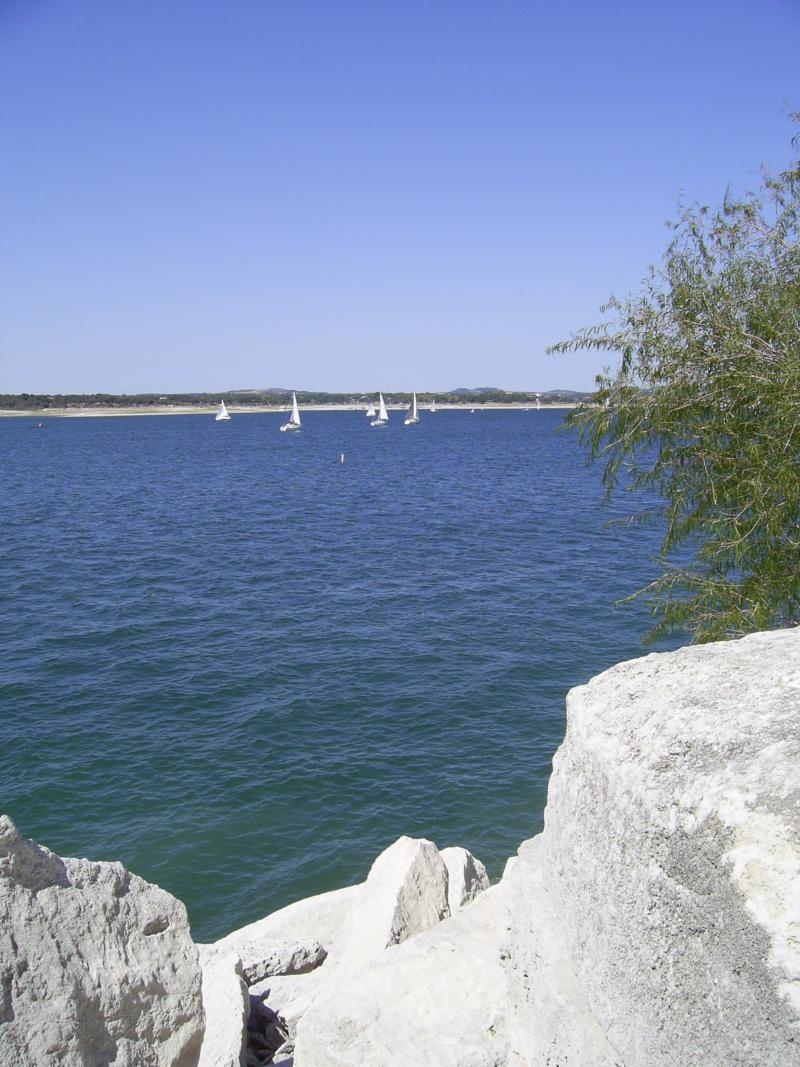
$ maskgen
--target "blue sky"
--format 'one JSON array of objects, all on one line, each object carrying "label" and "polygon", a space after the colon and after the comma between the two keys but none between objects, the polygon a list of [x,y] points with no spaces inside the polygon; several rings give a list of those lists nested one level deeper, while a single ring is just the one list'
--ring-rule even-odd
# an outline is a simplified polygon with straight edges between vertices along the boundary
[{"label": "blue sky", "polygon": [[550,357],[544,346],[597,319],[599,306],[611,292],[628,293],[665,248],[678,196],[717,203],[727,185],[756,186],[760,161],[778,168],[791,158],[786,102],[800,108],[800,0],[671,0],[670,4],[451,0],[235,0],[0,0],[0,391],[168,391],[283,386],[305,389],[443,389],[468,384],[530,389],[589,388],[603,360],[595,355]]}]

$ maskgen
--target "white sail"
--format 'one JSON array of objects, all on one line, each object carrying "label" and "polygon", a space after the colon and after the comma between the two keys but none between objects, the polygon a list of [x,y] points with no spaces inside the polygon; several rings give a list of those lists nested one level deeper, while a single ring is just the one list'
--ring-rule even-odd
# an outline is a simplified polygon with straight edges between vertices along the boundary
[{"label": "white sail", "polygon": [[420,421],[417,409],[417,402],[416,395],[414,392],[411,397],[413,397],[411,406],[409,407],[407,415],[404,421],[405,425],[411,425],[416,424]]},{"label": "white sail", "polygon": [[384,426],[388,425],[389,417],[382,394],[383,393],[379,393],[379,410],[377,418],[373,419],[370,426]]},{"label": "white sail", "polygon": [[438,409],[437,409],[435,404],[435,400],[432,400],[431,404],[430,409],[429,409],[431,413],[436,413]]},{"label": "white sail", "polygon": [[376,414],[374,405],[371,402],[367,408],[366,415],[369,418],[374,418]]},{"label": "white sail", "polygon": [[215,417],[215,421],[230,421],[230,416],[227,411],[225,406],[224,401],[221,400],[217,413]]},{"label": "white sail", "polygon": [[280,427],[281,432],[301,430],[301,422],[300,415],[295,393],[293,391],[292,398],[292,409],[290,417],[288,421]]}]

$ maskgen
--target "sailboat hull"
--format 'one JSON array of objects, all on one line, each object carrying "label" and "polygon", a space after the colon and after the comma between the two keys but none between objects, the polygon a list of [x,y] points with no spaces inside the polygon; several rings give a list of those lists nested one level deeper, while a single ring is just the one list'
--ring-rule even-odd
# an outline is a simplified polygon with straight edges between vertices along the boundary
[{"label": "sailboat hull", "polygon": [[418,424],[420,421],[420,417],[407,417],[404,421],[404,425],[409,426]]},{"label": "sailboat hull", "polygon": [[215,421],[230,421],[231,416],[227,414],[219,414],[215,417]]},{"label": "sailboat hull", "polygon": [[301,426],[290,422],[288,422],[280,427],[281,432],[297,431],[301,431]]}]

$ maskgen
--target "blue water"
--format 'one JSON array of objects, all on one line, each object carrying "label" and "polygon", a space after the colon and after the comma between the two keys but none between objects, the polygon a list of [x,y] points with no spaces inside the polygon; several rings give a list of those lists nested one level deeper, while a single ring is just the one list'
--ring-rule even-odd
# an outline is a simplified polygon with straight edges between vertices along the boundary
[{"label": "blue water", "polygon": [[560,411],[425,412],[419,427],[405,428],[395,413],[388,429],[371,429],[362,413],[305,413],[302,434],[278,434],[279,415],[251,414],[220,425],[207,416],[49,419],[39,432],[28,419],[0,419],[0,805],[26,833],[63,854],[118,860],[185,900],[196,939],[211,939],[302,896],[361,880],[378,852],[404,832],[471,848],[496,876],[519,842],[540,829],[551,757],[563,734],[565,691],[620,659],[642,654],[643,609],[614,611],[611,603],[653,577],[658,532],[646,527],[607,529],[598,469],[589,468],[572,435],[558,432]]}]

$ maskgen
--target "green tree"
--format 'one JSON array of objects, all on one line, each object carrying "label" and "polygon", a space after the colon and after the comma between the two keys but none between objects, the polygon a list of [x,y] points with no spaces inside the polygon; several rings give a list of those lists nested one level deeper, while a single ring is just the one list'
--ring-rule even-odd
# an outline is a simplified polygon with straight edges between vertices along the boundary
[{"label": "green tree", "polygon": [[616,370],[598,375],[593,402],[576,409],[568,418],[591,458],[603,463],[603,481],[610,496],[615,490],[656,490],[658,506],[632,514],[628,521],[663,521],[662,573],[653,583],[628,598],[645,597],[655,620],[646,643],[675,630],[688,632],[697,643],[800,622],[800,161],[775,176],[763,171],[760,190],[737,199],[729,192],[720,208],[682,207],[661,266],[649,270],[639,293],[624,300],[611,299],[602,310],[607,319],[551,347],[548,351],[604,350],[622,357]]}]

